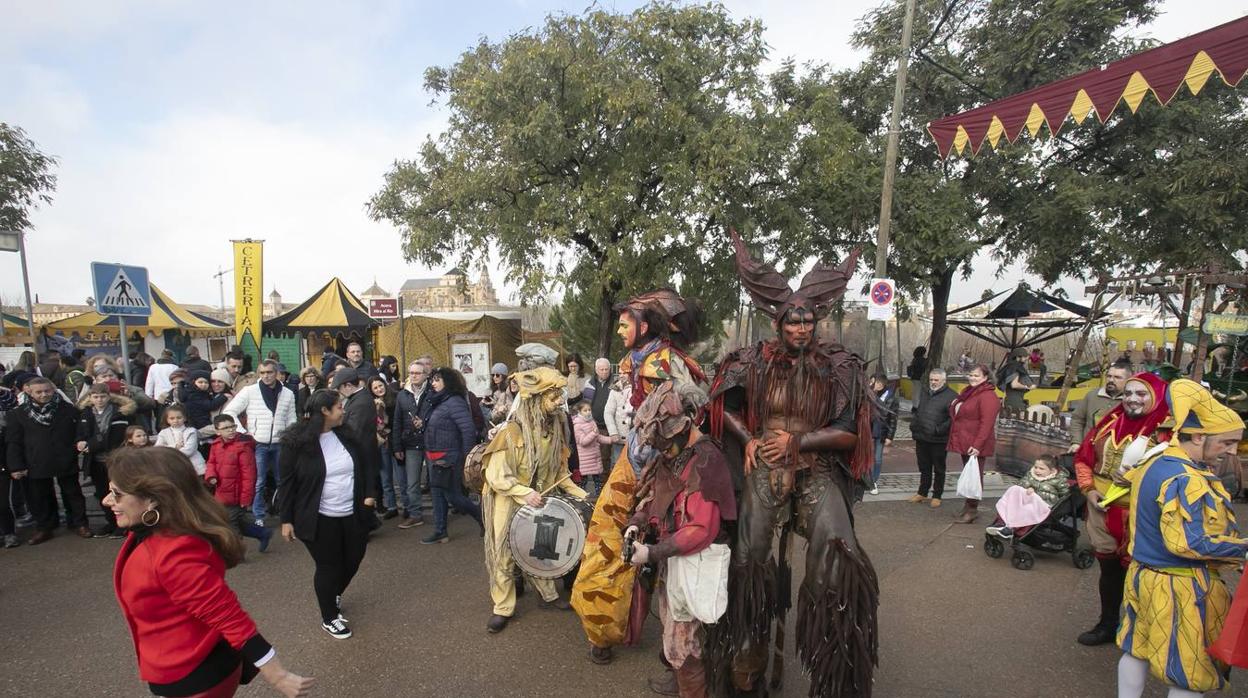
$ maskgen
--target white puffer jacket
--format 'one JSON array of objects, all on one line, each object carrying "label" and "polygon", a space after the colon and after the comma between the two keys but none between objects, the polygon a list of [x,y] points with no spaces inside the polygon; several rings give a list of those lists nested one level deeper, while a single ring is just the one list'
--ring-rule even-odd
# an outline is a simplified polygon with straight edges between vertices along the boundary
[{"label": "white puffer jacket", "polygon": [[630,389],[617,387],[612,389],[604,409],[604,419],[609,435],[614,436],[627,436],[631,428],[631,419],[633,415],[633,409],[629,401]]},{"label": "white puffer jacket", "polygon": [[[288,388],[282,386],[278,395],[277,408],[275,412],[270,412],[260,391],[260,384],[256,383],[240,389],[222,411],[240,421],[238,432],[250,434],[258,443],[267,444],[278,443],[285,429],[296,422],[295,394]],[[239,419],[240,415],[246,413],[247,423],[245,428]]]}]

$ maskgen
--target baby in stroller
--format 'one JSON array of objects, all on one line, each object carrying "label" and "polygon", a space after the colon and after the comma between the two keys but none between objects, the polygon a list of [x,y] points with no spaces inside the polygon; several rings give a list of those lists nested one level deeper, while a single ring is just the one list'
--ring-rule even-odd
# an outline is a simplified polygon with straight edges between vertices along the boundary
[{"label": "baby in stroller", "polygon": [[988,534],[1010,541],[1016,535],[1023,536],[1035,526],[1047,520],[1053,508],[1070,494],[1070,486],[1067,478],[1053,456],[1040,456],[1034,462],[1028,473],[1021,479],[1019,484],[1008,488],[996,505],[998,516],[994,525],[985,528]]}]

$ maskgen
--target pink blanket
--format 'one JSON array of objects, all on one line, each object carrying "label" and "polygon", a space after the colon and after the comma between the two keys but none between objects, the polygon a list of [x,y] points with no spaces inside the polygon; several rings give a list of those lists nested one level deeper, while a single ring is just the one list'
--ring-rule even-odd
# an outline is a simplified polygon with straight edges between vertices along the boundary
[{"label": "pink blanket", "polygon": [[1008,488],[1004,494],[996,504],[996,508],[1006,526],[1013,528],[1036,525],[1043,522],[1048,516],[1050,512],[1050,508],[1039,495],[1028,492],[1025,488],[1016,485]]}]

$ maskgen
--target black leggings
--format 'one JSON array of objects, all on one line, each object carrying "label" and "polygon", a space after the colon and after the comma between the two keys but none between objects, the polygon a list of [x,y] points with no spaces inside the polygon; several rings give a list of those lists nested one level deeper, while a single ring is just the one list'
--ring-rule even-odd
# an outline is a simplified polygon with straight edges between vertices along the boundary
[{"label": "black leggings", "polygon": [[318,515],[315,541],[303,541],[315,563],[314,588],[323,622],[329,622],[338,616],[336,597],[343,594],[357,571],[365,555],[368,533],[355,516],[333,517]]}]

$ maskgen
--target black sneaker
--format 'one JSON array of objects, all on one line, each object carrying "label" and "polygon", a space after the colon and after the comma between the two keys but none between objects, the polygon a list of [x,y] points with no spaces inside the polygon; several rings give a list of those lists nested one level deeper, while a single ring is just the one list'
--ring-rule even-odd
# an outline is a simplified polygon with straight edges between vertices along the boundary
[{"label": "black sneaker", "polygon": [[333,637],[337,639],[347,639],[351,637],[352,633],[344,621],[340,618],[336,618],[330,621],[322,623],[322,628]]},{"label": "black sneaker", "polygon": [[15,534],[6,534],[3,538],[3,547],[7,549],[19,547],[22,544]]},{"label": "black sneaker", "polygon": [[445,533],[440,534],[435,532],[420,541],[421,543],[427,545],[434,544],[449,543],[449,536]]}]

